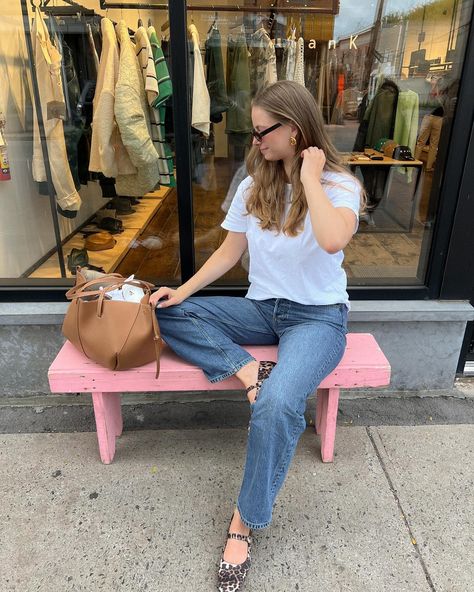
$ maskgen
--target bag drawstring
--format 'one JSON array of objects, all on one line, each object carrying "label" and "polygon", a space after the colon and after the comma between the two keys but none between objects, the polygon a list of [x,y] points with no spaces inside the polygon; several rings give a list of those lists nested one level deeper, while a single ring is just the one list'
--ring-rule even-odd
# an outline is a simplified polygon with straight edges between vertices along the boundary
[{"label": "bag drawstring", "polygon": [[161,342],[161,338],[157,320],[156,316],[155,307],[154,305],[150,304],[151,309],[152,313],[153,337],[155,349],[156,363],[156,370],[155,379],[158,379],[160,371],[160,364]]}]

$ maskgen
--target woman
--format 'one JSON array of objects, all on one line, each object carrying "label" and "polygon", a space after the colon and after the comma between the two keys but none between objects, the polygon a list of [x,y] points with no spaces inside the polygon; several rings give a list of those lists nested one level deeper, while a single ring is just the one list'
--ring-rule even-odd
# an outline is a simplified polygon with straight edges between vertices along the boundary
[{"label": "woman", "polygon": [[[164,340],[181,357],[201,367],[209,380],[214,383],[236,374],[246,390],[251,409],[246,462],[241,489],[229,528],[218,574],[219,591],[239,591],[250,566],[250,530],[264,528],[270,525],[274,501],[286,475],[299,438],[306,426],[304,415],[306,399],[337,365],[343,355],[346,343],[348,301],[342,251],[356,231],[362,191],[358,181],[338,164],[338,156],[324,128],[322,116],[312,95],[300,84],[281,80],[263,89],[252,102],[253,144],[247,160],[249,175],[239,186],[229,211],[222,225],[228,232],[224,242],[193,277],[177,289],[162,287],[151,298],[157,305],[157,315]],[[188,297],[223,275],[237,263],[248,247],[250,256],[249,289],[246,297]],[[278,363],[256,361],[239,345],[278,344]]]}]

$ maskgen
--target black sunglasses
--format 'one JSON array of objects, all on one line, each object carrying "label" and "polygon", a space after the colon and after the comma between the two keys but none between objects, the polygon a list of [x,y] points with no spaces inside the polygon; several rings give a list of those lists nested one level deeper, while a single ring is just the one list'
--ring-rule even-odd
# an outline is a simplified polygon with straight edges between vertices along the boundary
[{"label": "black sunglasses", "polygon": [[272,126],[260,132],[254,129],[252,129],[252,136],[258,141],[262,141],[263,137],[273,131],[282,126],[282,124],[281,123],[277,123]]}]

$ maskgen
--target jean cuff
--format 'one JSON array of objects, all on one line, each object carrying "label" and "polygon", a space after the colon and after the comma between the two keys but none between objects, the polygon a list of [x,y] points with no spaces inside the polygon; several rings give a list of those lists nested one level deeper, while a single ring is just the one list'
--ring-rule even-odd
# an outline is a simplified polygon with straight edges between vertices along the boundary
[{"label": "jean cuff", "polygon": [[233,375],[237,372],[244,366],[253,361],[257,361],[251,356],[250,356],[244,360],[236,365],[235,365],[233,369],[218,376],[213,378],[207,378],[212,383],[220,382]]},{"label": "jean cuff", "polygon": [[237,508],[239,512],[240,516],[241,519],[244,524],[244,525],[253,530],[257,530],[266,528],[270,525],[271,521],[259,524],[247,521],[243,515],[239,502],[237,500]]}]

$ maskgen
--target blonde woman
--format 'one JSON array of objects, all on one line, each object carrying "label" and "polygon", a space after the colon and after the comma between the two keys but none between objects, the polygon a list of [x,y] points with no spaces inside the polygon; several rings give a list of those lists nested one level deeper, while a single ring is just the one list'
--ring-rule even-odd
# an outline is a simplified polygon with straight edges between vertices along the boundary
[{"label": "blonde woman", "polygon": [[[250,566],[250,532],[270,526],[275,498],[284,481],[299,438],[306,427],[304,415],[306,399],[338,364],[345,350],[349,306],[346,275],[342,267],[343,251],[357,229],[362,190],[358,181],[339,164],[338,155],[325,130],[322,116],[312,95],[301,84],[281,80],[263,89],[252,101],[253,144],[247,159],[248,177],[240,184],[222,226],[228,233],[223,243],[192,278],[176,289],[161,286],[152,298],[158,303],[157,315],[164,340],[178,355],[202,368],[208,379],[214,383],[236,374],[246,391],[251,409],[246,459],[241,488],[231,520],[218,574],[218,590],[228,592],[240,590]],[[221,277],[237,263],[248,247],[250,257],[249,288],[246,297],[189,297],[194,293]],[[278,363],[258,362],[240,346],[247,344],[278,344]]]}]

